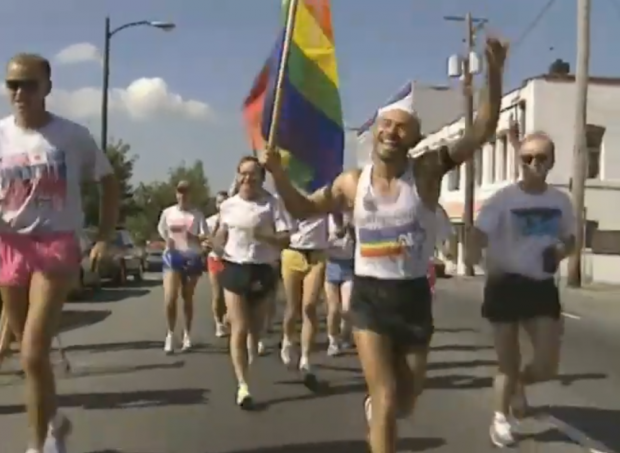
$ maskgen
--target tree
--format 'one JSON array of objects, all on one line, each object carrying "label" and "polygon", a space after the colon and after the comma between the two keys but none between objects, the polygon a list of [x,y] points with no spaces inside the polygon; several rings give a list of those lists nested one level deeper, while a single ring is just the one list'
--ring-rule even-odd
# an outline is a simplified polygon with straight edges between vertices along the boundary
[{"label": "tree", "polygon": [[[133,197],[133,189],[130,181],[133,176],[133,171],[137,156],[130,154],[130,145],[119,140],[109,144],[105,152],[111,164],[119,185],[121,200],[119,218],[120,223],[125,221],[128,216],[135,214],[138,209]],[[82,189],[83,205],[86,226],[96,226],[99,222],[99,207],[100,201],[99,188],[96,183],[89,182],[84,184]]]}]

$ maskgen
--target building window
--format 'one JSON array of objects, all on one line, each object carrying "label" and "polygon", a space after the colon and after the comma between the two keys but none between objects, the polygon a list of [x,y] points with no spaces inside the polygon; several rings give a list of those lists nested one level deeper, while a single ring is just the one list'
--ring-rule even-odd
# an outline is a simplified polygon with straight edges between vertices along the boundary
[{"label": "building window", "polygon": [[498,175],[497,180],[502,181],[506,180],[507,176],[508,162],[508,148],[507,144],[508,144],[507,136],[504,134],[499,137],[500,159],[498,163]]},{"label": "building window", "polygon": [[489,183],[492,184],[495,182],[496,177],[495,173],[496,163],[496,147],[497,145],[496,138],[493,138],[488,147],[488,158],[489,178]]},{"label": "building window", "polygon": [[474,155],[475,180],[477,186],[481,186],[483,183],[483,173],[484,169],[483,164],[484,159],[483,158],[484,148],[477,150]]},{"label": "building window", "polygon": [[451,191],[458,191],[460,188],[460,174],[461,168],[457,166],[457,167],[451,170],[448,174],[448,190]]},{"label": "building window", "polygon": [[595,179],[600,178],[601,157],[602,151],[602,143],[606,128],[598,125],[588,124],[586,128],[587,165],[587,179]]}]

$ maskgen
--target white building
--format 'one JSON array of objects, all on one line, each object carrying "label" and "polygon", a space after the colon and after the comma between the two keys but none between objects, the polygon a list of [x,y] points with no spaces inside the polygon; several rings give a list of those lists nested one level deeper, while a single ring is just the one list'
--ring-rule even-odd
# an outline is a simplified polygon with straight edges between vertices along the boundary
[{"label": "white building", "polygon": [[[383,105],[389,105],[402,99],[409,98],[412,105],[422,122],[422,133],[427,134],[440,128],[455,118],[462,109],[463,102],[461,90],[445,86],[437,86],[425,84],[415,81],[409,81]],[[371,128],[376,119],[376,113],[359,128],[357,135],[357,162],[360,167],[368,162],[372,148],[372,137]]]},{"label": "white building", "polygon": [[[506,140],[506,133],[511,115],[518,119],[521,131],[527,133],[540,130],[545,132],[554,140],[556,147],[556,164],[549,176],[549,183],[568,191],[571,181],[573,148],[574,144],[575,98],[576,90],[573,76],[543,75],[526,80],[521,87],[504,96],[496,139],[492,143],[488,143],[476,157],[476,175],[475,210],[479,209],[482,202],[501,187],[519,178],[519,167],[516,152]],[[602,78],[594,77],[590,79],[588,97],[588,162],[585,207],[589,227],[607,232],[620,231],[620,209],[614,208],[620,200],[620,78]],[[588,250],[592,243],[588,238],[584,254],[582,274],[585,281],[620,282],[620,256],[613,254],[595,254]],[[453,221],[458,224],[463,220],[465,170],[461,167],[445,177],[442,185],[441,202]],[[429,135],[417,148],[433,148],[443,143],[455,141],[462,132],[465,123],[462,118]],[[463,271],[461,247],[456,240],[451,254],[459,256],[453,264],[457,273]],[[613,242],[620,242],[620,232],[617,236],[608,233]],[[615,251],[609,253],[618,253],[620,244],[614,244]]]}]

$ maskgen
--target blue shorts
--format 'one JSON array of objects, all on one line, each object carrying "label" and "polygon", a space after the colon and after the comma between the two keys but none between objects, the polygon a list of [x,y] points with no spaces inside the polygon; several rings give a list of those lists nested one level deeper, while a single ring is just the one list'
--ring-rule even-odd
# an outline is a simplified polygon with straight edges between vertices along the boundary
[{"label": "blue shorts", "polygon": [[186,277],[193,277],[202,275],[205,267],[203,258],[201,254],[191,251],[166,250],[163,254],[163,271],[170,271],[177,272]]},{"label": "blue shorts", "polygon": [[340,284],[351,281],[353,280],[354,272],[354,260],[328,259],[326,266],[326,281],[333,284]]}]

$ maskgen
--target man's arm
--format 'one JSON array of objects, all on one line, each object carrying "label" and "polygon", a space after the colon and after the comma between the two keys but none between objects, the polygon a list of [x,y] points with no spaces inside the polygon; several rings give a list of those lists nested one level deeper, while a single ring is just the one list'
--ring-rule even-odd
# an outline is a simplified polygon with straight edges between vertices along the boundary
[{"label": "man's arm", "polygon": [[447,150],[447,154],[440,156],[444,173],[472,158],[475,152],[491,138],[496,132],[503,94],[502,82],[504,65],[507,49],[506,44],[494,38],[488,38],[486,48],[487,69],[486,84],[481,97],[482,101],[471,129],[465,132],[463,136]]},{"label": "man's arm", "polygon": [[345,186],[350,183],[354,176],[353,172],[346,172],[339,175],[332,184],[322,188],[310,195],[303,195],[292,183],[282,167],[276,167],[271,170],[272,177],[278,194],[286,209],[293,218],[300,219],[304,219],[341,210],[346,203]]},{"label": "man's arm", "polygon": [[100,203],[99,226],[96,239],[97,242],[106,242],[111,239],[116,229],[119,216],[120,200],[120,191],[117,179],[112,166],[104,150],[101,150],[87,129],[83,128],[76,137],[78,141],[82,159],[81,166],[81,177],[82,181],[95,181],[99,184],[100,198]]}]

